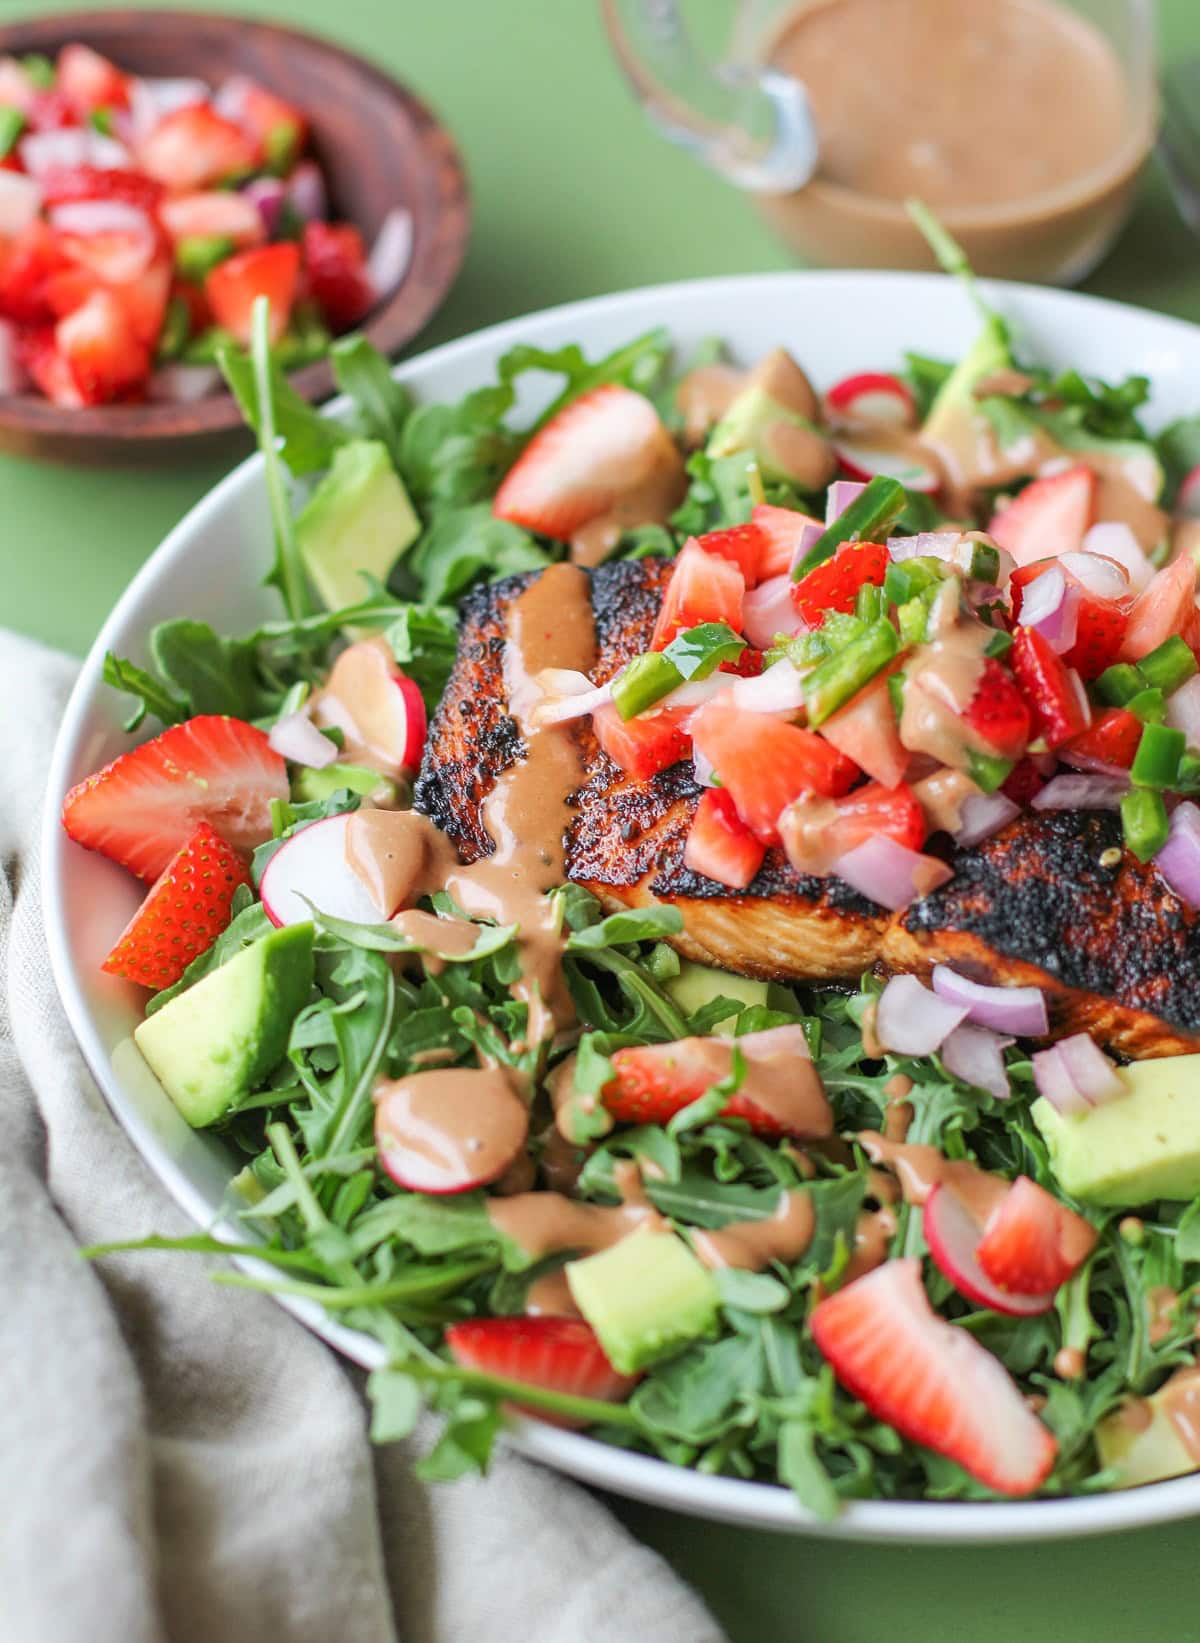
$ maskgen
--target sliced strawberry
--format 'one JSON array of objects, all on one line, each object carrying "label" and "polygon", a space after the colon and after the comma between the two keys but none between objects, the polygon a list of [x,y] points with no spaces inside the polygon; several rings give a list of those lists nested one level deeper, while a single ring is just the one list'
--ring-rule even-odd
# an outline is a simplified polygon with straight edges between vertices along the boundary
[{"label": "sliced strawberry", "polygon": [[[637,1124],[664,1124],[732,1072],[732,1044],[726,1039],[691,1037],[671,1042],[615,1050],[612,1059],[614,1077],[601,1093],[605,1108],[617,1122]],[[746,1064],[746,1083],[752,1082],[756,1065],[778,1071],[779,1063],[810,1059],[802,1027],[791,1026],[743,1035],[736,1042]],[[769,1113],[741,1091],[731,1096],[721,1111],[721,1117],[744,1119],[756,1134],[775,1139],[791,1134],[812,1139],[809,1130],[789,1130],[773,1113]]]},{"label": "sliced strawberry", "polygon": [[1060,755],[1067,762],[1084,769],[1117,766],[1125,770],[1131,767],[1141,739],[1143,728],[1142,722],[1132,713],[1124,709],[1114,707],[1100,712],[1088,729],[1060,748]]},{"label": "sliced strawberry", "polygon": [[648,478],[654,472],[681,471],[680,458],[655,409],[643,395],[616,385],[605,385],[571,402],[534,436],[503,481],[492,504],[496,516],[557,540],[566,541],[584,524],[606,512],[629,487],[632,475]]},{"label": "sliced strawberry", "polygon": [[57,63],[56,89],[83,115],[100,108],[123,109],[129,105],[128,78],[109,60],[88,46],[75,41],[63,47],[59,53]]},{"label": "sliced strawberry", "polygon": [[269,336],[272,343],[277,343],[288,326],[299,274],[299,251],[294,243],[281,242],[237,253],[212,269],[205,280],[205,293],[217,324],[229,331],[244,345],[249,345],[254,302],[260,296],[266,295],[270,304]]},{"label": "sliced strawberry", "polygon": [[1120,653],[1120,660],[1136,662],[1173,635],[1179,635],[1200,656],[1200,619],[1197,614],[1196,597],[1196,568],[1190,554],[1185,553],[1156,574],[1133,604]]},{"label": "sliced strawberry", "polygon": [[911,850],[920,850],[926,839],[928,828],[923,807],[911,787],[904,783],[889,787],[873,781],[859,786],[837,801],[837,819],[834,824],[835,854],[840,857],[877,835],[884,835]]},{"label": "sliced strawberry", "polygon": [[779,843],[777,821],[783,810],[802,793],[811,792],[830,798],[846,792],[857,774],[857,768],[819,735],[765,714],[746,713],[715,699],[704,706],[693,718],[691,726],[695,747],[708,759],[745,824],[764,845]]},{"label": "sliced strawberry", "polygon": [[248,850],[272,837],[271,801],[289,796],[285,761],[271,749],[265,733],[235,718],[204,714],[172,727],[152,740],[124,754],[71,789],[64,801],[62,819],[67,835],[85,847],[101,852],[145,880],[155,881],[203,820],[209,822],[220,836],[236,848]]},{"label": "sliced strawberry", "polygon": [[976,1253],[980,1265],[989,1278],[1003,1290],[1026,1294],[1049,1294],[1064,1282],[1084,1263],[1099,1237],[1093,1226],[1026,1176],[1020,1176],[990,1217]]},{"label": "sliced strawberry", "polygon": [[730,795],[722,789],[708,788],[702,795],[685,844],[683,859],[686,868],[733,889],[745,889],[759,872],[766,849],[741,821]]},{"label": "sliced strawberry", "polygon": [[602,749],[628,775],[644,781],[690,755],[691,743],[685,726],[692,710],[663,709],[623,721],[614,705],[609,703],[596,710],[592,717],[593,730]]},{"label": "sliced strawberry", "polygon": [[1022,808],[1026,807],[1046,784],[1047,779],[1029,757],[1022,757],[1016,764],[1002,785],[1000,790],[1007,797]]},{"label": "sliced strawberry", "polygon": [[709,532],[695,539],[707,553],[716,555],[737,566],[743,576],[746,588],[750,589],[757,585],[761,565],[768,546],[766,534],[752,522],[720,530]]},{"label": "sliced strawberry", "polygon": [[823,522],[793,509],[758,503],[752,510],[751,521],[763,533],[765,548],[759,568],[758,578],[761,583],[777,575],[789,575],[794,556],[805,526],[815,526],[820,532],[824,530]]},{"label": "sliced strawberry", "polygon": [[294,159],[302,150],[307,137],[308,121],[299,108],[257,82],[245,77],[238,76],[224,83],[221,95],[236,123],[258,141],[266,154],[284,154]]},{"label": "sliced strawberry", "polygon": [[889,561],[886,545],[866,542],[842,543],[832,558],[817,566],[791,587],[792,599],[797,612],[811,626],[819,625],[827,612],[852,613],[859,589],[866,584],[882,587]]},{"label": "sliced strawberry", "polygon": [[246,195],[228,190],[208,190],[168,197],[159,207],[159,218],[169,238],[175,244],[187,238],[223,238],[231,240],[237,248],[243,248],[261,243],[267,237],[262,217],[252,201]]},{"label": "sliced strawberry", "polygon": [[1023,754],[1030,738],[1030,713],[1013,680],[995,658],[984,659],[984,666],[976,692],[962,718],[965,723],[985,740],[994,753],[1003,758],[1016,758]]},{"label": "sliced strawberry", "polygon": [[[1068,567],[1063,567],[1068,581],[1075,588],[1078,601],[1077,634],[1074,645],[1063,654],[1063,663],[1076,669],[1084,680],[1094,679],[1118,658],[1127,628],[1132,599],[1110,599],[1098,597],[1086,590]],[[1027,587],[1057,561],[1050,560],[1017,567],[1008,584],[1014,623],[1018,623]]]},{"label": "sliced strawberry", "polygon": [[198,955],[207,949],[229,923],[231,901],[238,886],[252,883],[245,857],[219,837],[208,823],[202,823],[162,873],[102,965],[103,970],[156,990],[171,986]]},{"label": "sliced strawberry", "polygon": [[132,205],[149,214],[154,212],[163,196],[163,185],[140,172],[121,168],[104,168],[88,165],[50,169],[42,181],[44,203],[47,207],[83,201],[110,200]]},{"label": "sliced strawberry", "polygon": [[0,55],[0,106],[12,107],[24,113],[32,104],[36,92],[36,88],[25,67],[13,56]]},{"label": "sliced strawberry", "polygon": [[57,237],[44,221],[37,219],[6,242],[0,238],[0,315],[22,325],[41,325],[51,320],[55,315],[47,300],[47,283],[64,265],[64,258]]},{"label": "sliced strawberry", "polygon": [[54,404],[71,409],[83,408],[85,402],[70,366],[56,348],[54,327],[48,325],[22,328],[18,340],[18,355],[21,365],[42,394]]},{"label": "sliced strawberry", "polygon": [[1082,733],[1090,723],[1090,708],[1078,675],[1066,667],[1045,638],[1034,629],[1018,627],[1008,658],[1022,696],[1030,712],[1033,734],[1044,738],[1048,748],[1052,750]]},{"label": "sliced strawberry", "polygon": [[304,225],[302,240],[303,258],[311,295],[320,307],[331,330],[338,332],[350,329],[361,321],[376,301],[376,293],[367,270],[366,253],[360,231],[350,223],[331,224],[313,219]]},{"label": "sliced strawberry", "polygon": [[889,668],[886,674],[873,680],[845,705],[820,726],[819,733],[847,758],[885,788],[896,787],[904,778],[911,756],[901,742],[887,677],[895,668]]},{"label": "sliced strawberry", "polygon": [[1013,1316],[1035,1316],[1053,1307],[1053,1295],[1045,1293],[1030,1294],[1002,1289],[985,1273],[978,1260],[978,1249],[983,1230],[974,1205],[947,1181],[941,1181],[934,1186],[923,1206],[922,1229],[933,1262],[964,1297],[978,1305]]},{"label": "sliced strawberry", "polygon": [[138,156],[143,170],[173,192],[183,193],[203,189],[259,167],[263,157],[262,145],[231,121],[222,118],[207,104],[192,104],[176,110],[160,119],[140,145]]},{"label": "sliced strawberry", "polygon": [[[641,1376],[621,1374],[611,1365],[591,1327],[581,1319],[555,1316],[475,1318],[450,1325],[445,1332],[446,1343],[456,1362],[471,1369],[559,1393],[606,1402],[620,1402],[627,1398]],[[521,1411],[558,1425],[570,1427],[588,1424],[534,1408]]]},{"label": "sliced strawberry", "polygon": [[125,308],[112,293],[101,289],[96,291],[78,308],[59,321],[55,329],[55,343],[58,353],[67,364],[85,404],[100,404],[122,397],[141,385],[149,374],[150,360],[148,349],[138,339]]},{"label": "sliced strawberry", "polygon": [[994,516],[988,529],[995,541],[1012,554],[1019,566],[1078,550],[1092,518],[1097,479],[1094,471],[1087,465],[1079,464],[1064,471],[1033,481],[1009,505]]},{"label": "sliced strawberry", "polygon": [[74,103],[58,88],[36,90],[30,106],[26,110],[26,121],[31,131],[38,132],[66,129],[80,124],[79,112]]},{"label": "sliced strawberry", "polygon": [[842,1385],[875,1415],[909,1439],[953,1460],[990,1489],[1011,1496],[1030,1494],[1053,1469],[1058,1447],[1055,1438],[1035,1416],[1001,1363],[965,1330],[941,1320],[929,1305],[916,1259],[892,1259],[819,1303],[808,1319],[812,1336]]},{"label": "sliced strawberry", "polygon": [[720,555],[707,553],[696,538],[686,543],[674,562],[651,639],[651,650],[662,650],[681,632],[700,624],[724,622],[736,632],[742,632],[745,581],[736,565]]}]

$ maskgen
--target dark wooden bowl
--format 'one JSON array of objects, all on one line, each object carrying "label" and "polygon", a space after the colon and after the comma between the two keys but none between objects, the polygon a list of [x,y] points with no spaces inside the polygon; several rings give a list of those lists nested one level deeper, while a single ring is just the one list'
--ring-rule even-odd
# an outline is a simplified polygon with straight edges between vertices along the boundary
[{"label": "dark wooden bowl", "polygon": [[[391,355],[425,325],[447,294],[461,265],[469,232],[470,209],[464,168],[452,138],[418,97],[361,58],[313,35],[270,24],[190,12],[114,10],[56,15],[0,27],[0,54],[53,53],[72,38],[89,44],[127,70],[147,76],[198,75],[214,86],[233,73],[247,74],[297,104],[312,121],[311,149],[326,174],[334,215],[357,224],[369,246],[388,210],[400,204],[412,213],[414,233],[412,259],[400,286],[369,315],[365,329],[375,346]],[[76,461],[135,461],[154,456],[167,441],[228,436],[242,424],[233,398],[224,392],[190,404],[135,404],[66,409],[34,394],[0,397],[0,448],[34,457]],[[330,368],[322,361],[293,374],[292,385],[310,400],[321,400],[334,388]]]}]

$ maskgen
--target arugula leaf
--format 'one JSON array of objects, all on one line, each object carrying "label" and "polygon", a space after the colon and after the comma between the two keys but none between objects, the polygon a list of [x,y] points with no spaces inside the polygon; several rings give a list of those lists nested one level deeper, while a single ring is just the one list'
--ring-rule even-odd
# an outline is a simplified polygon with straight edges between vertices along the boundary
[{"label": "arugula leaf", "polygon": [[414,603],[407,606],[384,634],[397,662],[420,688],[427,710],[431,715],[436,710],[447,685],[457,652],[457,620],[453,608],[443,605]]},{"label": "arugula leaf", "polygon": [[566,947],[567,952],[585,952],[648,940],[656,941],[665,936],[679,933],[683,927],[682,915],[677,908],[664,905],[609,914],[599,922],[574,931],[568,936]]},{"label": "arugula leaf", "polygon": [[366,437],[384,444],[394,462],[398,463],[404,425],[413,408],[412,395],[394,378],[388,360],[361,333],[341,337],[332,344],[329,354],[335,380],[339,388],[351,397],[358,411],[361,428]]},{"label": "arugula leaf", "polygon": [[1161,432],[1155,441],[1155,448],[1164,466],[1167,482],[1162,505],[1169,508],[1174,504],[1181,482],[1192,469],[1200,464],[1200,415],[1176,420]]},{"label": "arugula leaf", "polygon": [[905,352],[904,357],[906,365],[904,376],[916,399],[919,417],[923,421],[942,387],[954,370],[953,364],[914,352]]},{"label": "arugula leaf", "polygon": [[[329,465],[337,449],[354,438],[354,433],[341,423],[318,412],[292,388],[277,361],[271,360],[267,374],[267,401],[271,408],[272,437],[278,439],[278,452],[293,474],[298,477],[321,470]],[[262,439],[261,386],[251,354],[227,345],[217,352],[217,362],[247,424]]]},{"label": "arugula leaf", "polygon": [[275,537],[275,564],[267,580],[279,588],[288,615],[295,621],[312,613],[312,602],[296,536],[295,523],[279,453],[269,336],[269,300],[263,295],[255,299],[252,310],[251,354],[257,415],[255,426],[264,466],[264,476]]},{"label": "arugula leaf", "polygon": [[513,390],[504,384],[475,390],[454,405],[434,404],[417,406],[406,419],[400,438],[398,467],[411,497],[420,506],[434,503],[464,505],[490,498],[519,450],[521,438],[506,427],[504,420],[513,403]]},{"label": "arugula leaf", "polygon": [[253,639],[231,639],[220,636],[206,623],[185,617],[159,623],[150,632],[150,650],[161,676],[177,688],[186,701],[189,714],[226,714],[248,720],[267,714],[279,703],[279,693],[263,687],[257,672],[257,646]]},{"label": "arugula leaf", "polygon": [[435,511],[410,555],[411,572],[416,578],[422,600],[428,605],[437,605],[462,594],[482,573],[493,579],[522,571],[540,569],[550,562],[550,556],[524,529],[494,516],[488,502],[441,507]]},{"label": "arugula leaf", "polygon": [[109,650],[105,655],[102,673],[103,682],[116,689],[137,697],[140,703],[124,722],[123,728],[128,732],[136,731],[149,713],[158,717],[165,727],[188,717],[188,704],[175,695],[149,672],[126,659],[118,657]]}]

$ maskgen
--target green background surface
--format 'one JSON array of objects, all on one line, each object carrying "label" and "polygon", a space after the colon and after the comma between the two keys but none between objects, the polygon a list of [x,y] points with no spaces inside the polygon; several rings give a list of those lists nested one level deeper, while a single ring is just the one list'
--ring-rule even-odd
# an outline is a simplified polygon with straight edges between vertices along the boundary
[{"label": "green background surface", "polygon": [[[475,226],[468,259],[454,293],[417,345],[435,344],[497,320],[562,301],[679,277],[785,268],[791,263],[740,196],[651,134],[614,71],[591,0],[277,0],[239,8],[211,0],[204,9],[243,10],[332,34],[407,80],[441,113],[461,142],[472,181]],[[742,1531],[614,1501],[627,1524],[703,1591],[736,1643],[1011,1643],[1106,1643],[1149,1635],[1166,1643],[1200,1643],[1200,1530],[1191,1523],[1087,1542],[975,1549],[868,1548]],[[81,654],[132,573],[181,515],[227,469],[228,459],[173,455],[136,470],[90,471],[0,459],[0,621]],[[1120,244],[1085,289],[1200,320],[1200,248],[1178,221],[1156,166]],[[1200,52],[1200,0],[1160,0],[1160,33],[1166,61]],[[3,21],[46,9],[0,1]]]}]

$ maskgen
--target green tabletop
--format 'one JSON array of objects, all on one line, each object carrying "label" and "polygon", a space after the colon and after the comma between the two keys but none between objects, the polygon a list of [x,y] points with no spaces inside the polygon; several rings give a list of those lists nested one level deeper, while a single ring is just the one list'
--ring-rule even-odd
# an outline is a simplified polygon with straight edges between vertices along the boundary
[{"label": "green tabletop", "polygon": [[[404,77],[429,100],[457,133],[471,174],[475,214],[472,247],[454,294],[419,343],[437,343],[499,319],[565,300],[686,276],[784,268],[790,263],[743,199],[652,134],[616,77],[592,0],[406,0],[259,0],[255,12],[330,33]],[[1190,1524],[1088,1542],[992,1549],[862,1548],[742,1531],[614,1502],[629,1526],[703,1591],[737,1643],[1014,1643],[1102,1643],[1136,1638],[1149,1628],[1166,1643],[1200,1643],[1200,1578],[1193,1561],[1200,1536]],[[82,654],[130,576],[178,517],[225,471],[226,461],[171,456],[149,469],[93,471],[0,461],[0,621]],[[1161,175],[1154,170],[1123,240],[1086,289],[1200,320],[1200,248],[1176,218]],[[1159,0],[1164,57],[1200,52],[1198,0]],[[46,7],[0,0],[0,20]]]}]

